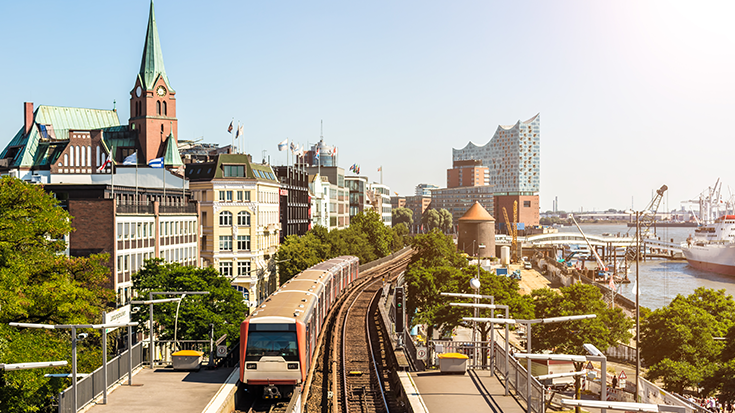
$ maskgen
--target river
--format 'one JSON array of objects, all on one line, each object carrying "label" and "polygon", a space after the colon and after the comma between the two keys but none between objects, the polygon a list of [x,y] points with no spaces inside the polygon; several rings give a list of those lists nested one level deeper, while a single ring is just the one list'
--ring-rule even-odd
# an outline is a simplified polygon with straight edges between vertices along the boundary
[{"label": "river", "polygon": [[[686,261],[672,261],[660,259],[655,259],[640,263],[639,279],[640,283],[640,306],[657,309],[669,304],[678,294],[689,295],[698,287],[704,287],[717,290],[724,289],[728,295],[735,295],[735,278],[729,276],[701,271],[690,267]],[[625,235],[628,230],[627,224],[581,224],[583,231],[589,235],[601,235],[605,233]],[[658,228],[656,235],[662,240],[678,242],[684,241],[689,234],[693,233],[694,228]],[[620,285],[618,292],[629,299],[635,301],[634,283]],[[559,232],[578,232],[577,227],[566,227],[559,228]],[[635,279],[635,263],[632,263],[629,275],[631,281]],[[634,236],[636,230],[631,227],[630,236]]]}]

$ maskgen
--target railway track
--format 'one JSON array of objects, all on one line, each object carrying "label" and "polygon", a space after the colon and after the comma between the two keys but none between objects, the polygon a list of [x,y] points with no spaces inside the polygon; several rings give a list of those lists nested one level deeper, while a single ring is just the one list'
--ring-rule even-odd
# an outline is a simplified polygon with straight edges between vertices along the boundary
[{"label": "railway track", "polygon": [[391,281],[404,271],[411,256],[410,251],[383,264],[364,271],[361,277],[347,292],[329,315],[327,324],[320,338],[320,350],[315,367],[307,382],[306,391],[306,412],[386,412],[399,412],[397,401],[390,391],[390,373],[387,362],[392,346],[388,338],[388,333],[378,327],[377,300],[384,281]]}]

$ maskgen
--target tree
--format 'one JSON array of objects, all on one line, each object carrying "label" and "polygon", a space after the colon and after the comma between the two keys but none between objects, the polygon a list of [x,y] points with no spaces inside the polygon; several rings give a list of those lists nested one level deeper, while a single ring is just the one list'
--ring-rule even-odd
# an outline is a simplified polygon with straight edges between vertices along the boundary
[{"label": "tree", "polygon": [[437,228],[441,228],[441,217],[438,211],[432,208],[433,209],[427,209],[422,215],[421,221],[427,230],[431,230]]},{"label": "tree", "polygon": [[[217,338],[226,332],[229,343],[239,337],[240,322],[247,316],[248,308],[241,293],[234,289],[227,278],[223,277],[212,267],[200,268],[184,266],[177,263],[163,263],[162,259],[146,260],[143,270],[133,276],[133,288],[139,296],[148,298],[148,292],[171,291],[208,291],[209,295],[187,295],[180,303],[177,339],[202,340],[210,336],[210,324],[214,324],[214,333]],[[160,327],[160,338],[164,340],[173,339],[177,302],[156,304],[154,320]],[[133,314],[134,321],[141,322],[140,329],[148,320],[148,311],[140,311]]]},{"label": "tree", "polygon": [[549,289],[532,290],[531,295],[533,299],[536,318],[545,318],[576,315],[596,314],[596,318],[558,323],[542,324],[534,326],[532,331],[534,344],[532,350],[538,351],[545,350],[551,350],[557,353],[576,354],[584,354],[583,344],[590,343],[601,349],[605,349],[620,342],[628,342],[632,336],[629,331],[633,326],[633,321],[624,315],[620,308],[610,309],[602,299],[602,294],[595,286],[577,283],[567,287],[562,287],[559,292]]},{"label": "tree", "polygon": [[[105,287],[109,279],[109,270],[104,264],[109,258],[105,255],[95,255],[88,257],[68,257],[58,254],[65,249],[64,236],[71,232],[71,218],[52,196],[46,194],[40,186],[29,184],[15,178],[0,177],[0,310],[0,363],[47,361],[68,359],[70,348],[69,332],[61,330],[20,329],[8,326],[9,322],[56,324],[89,324],[101,322],[99,315],[113,298],[113,293]],[[49,409],[55,395],[68,385],[65,381],[48,379],[42,376],[49,370],[36,369],[16,372],[0,373],[0,411],[25,412]],[[99,333],[91,331],[89,338],[80,344],[78,355],[79,372],[90,372],[101,365],[101,341]],[[54,372],[70,371],[69,367],[55,368]]]},{"label": "tree", "polygon": [[451,231],[453,222],[453,218],[451,213],[446,209],[442,208],[439,212],[441,225],[441,228],[444,233],[448,233]]},{"label": "tree", "polygon": [[401,224],[405,224],[409,229],[413,224],[413,210],[403,207],[399,208],[392,209],[392,224],[394,227]]},{"label": "tree", "polygon": [[278,263],[279,271],[280,284],[284,283],[297,274],[312,266],[329,258],[330,257],[331,245],[323,241],[320,234],[312,230],[308,232],[303,236],[292,235],[288,236],[280,246],[275,258]]},{"label": "tree", "polygon": [[717,291],[700,287],[692,294],[686,297],[679,295],[668,305],[652,312],[641,321],[641,356],[650,367],[647,377],[652,380],[661,378],[664,382],[664,388],[671,391],[682,392],[685,388],[697,385],[702,381],[710,382],[717,367],[715,363],[721,356],[723,344],[716,341],[713,337],[723,337],[733,325],[735,318],[735,301],[722,290]]},{"label": "tree", "polygon": [[350,225],[349,229],[353,230],[364,236],[368,242],[374,249],[376,257],[381,258],[387,256],[392,252],[393,236],[391,229],[383,223],[380,215],[374,210],[366,210],[358,214],[350,219]]}]

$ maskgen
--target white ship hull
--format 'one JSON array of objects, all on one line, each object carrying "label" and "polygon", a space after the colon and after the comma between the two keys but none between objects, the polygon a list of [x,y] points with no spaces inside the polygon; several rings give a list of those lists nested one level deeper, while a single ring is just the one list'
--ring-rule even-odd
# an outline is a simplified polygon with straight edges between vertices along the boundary
[{"label": "white ship hull", "polygon": [[700,245],[694,244],[689,247],[682,248],[682,251],[689,264],[696,269],[728,275],[735,276],[735,243],[707,243]]}]

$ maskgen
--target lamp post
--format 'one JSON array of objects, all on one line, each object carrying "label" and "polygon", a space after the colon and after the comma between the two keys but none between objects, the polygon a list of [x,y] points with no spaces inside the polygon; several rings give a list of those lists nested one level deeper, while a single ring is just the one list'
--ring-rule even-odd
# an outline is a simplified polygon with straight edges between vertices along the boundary
[{"label": "lamp post", "polygon": [[[597,314],[588,314],[582,315],[556,317],[541,319],[526,320],[518,319],[512,320],[514,324],[525,324],[527,328],[527,354],[531,354],[532,344],[532,335],[531,326],[534,324],[544,324],[578,320],[595,318]],[[531,404],[531,358],[528,358],[527,363],[527,413],[532,413]],[[483,319],[474,319],[477,321],[502,320],[504,319]],[[464,320],[472,321],[472,319],[464,318]],[[506,335],[506,342],[508,341],[508,337]]]},{"label": "lamp post", "polygon": [[[475,309],[475,315],[477,315],[477,309],[491,309],[491,319],[494,319],[494,309],[505,309],[505,319],[508,319],[509,315],[509,308],[507,305],[481,304],[457,303],[450,303],[450,306],[465,307],[470,307]],[[495,343],[494,336],[494,325],[491,321],[490,325],[490,329],[491,349],[490,348],[491,359],[490,372],[494,371],[495,360],[494,353],[494,347]],[[494,296],[489,296],[493,302],[494,300]],[[475,322],[476,324],[476,320],[473,320],[473,326]],[[443,294],[450,295],[447,293],[441,293]],[[479,296],[482,297],[489,297],[487,296]],[[478,316],[473,318],[478,319]]]},{"label": "lamp post", "polygon": [[156,304],[170,302],[174,302],[182,300],[182,297],[163,299],[159,299],[153,300],[153,295],[204,295],[209,294],[209,291],[187,291],[185,292],[149,292],[149,300],[141,301],[131,301],[131,304],[138,304],[149,305],[149,321],[150,325],[149,336],[149,346],[150,368],[154,369],[154,345],[153,322],[153,304]]},{"label": "lamp post", "polygon": [[626,210],[625,212],[629,214],[635,214],[636,224],[636,280],[635,284],[636,322],[636,332],[635,336],[636,348],[636,373],[635,396],[635,400],[638,401],[639,389],[640,359],[640,351],[639,347],[640,343],[640,320],[639,293],[640,289],[639,278],[640,254],[640,217],[643,215],[649,215],[652,213],[646,210],[640,211]]},{"label": "lamp post", "polygon": [[[72,401],[75,413],[77,410],[77,341],[87,337],[87,333],[81,333],[78,337],[76,333],[77,329],[101,329],[131,326],[138,326],[137,322],[122,324],[116,324],[112,323],[108,324],[88,324],[66,325],[58,325],[40,324],[24,323],[10,322],[9,326],[28,328],[55,329],[71,329],[72,351],[72,371],[71,375],[72,381]],[[106,384],[104,391],[106,396]],[[129,375],[133,374],[129,371]]]}]

